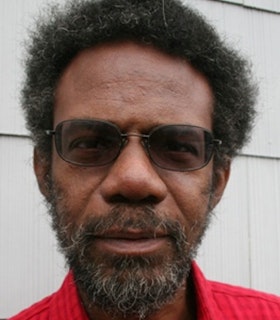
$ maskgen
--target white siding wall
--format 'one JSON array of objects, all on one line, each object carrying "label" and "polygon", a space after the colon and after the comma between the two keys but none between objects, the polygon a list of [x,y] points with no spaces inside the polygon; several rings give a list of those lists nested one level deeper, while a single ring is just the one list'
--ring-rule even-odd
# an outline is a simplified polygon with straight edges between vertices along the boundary
[{"label": "white siding wall", "polygon": [[[280,185],[280,128],[278,124],[280,117],[280,39],[279,35],[280,25],[279,0],[234,0],[230,1],[186,0],[205,14],[228,39],[252,59],[256,74],[261,84],[261,93],[259,105],[260,114],[251,144],[244,150],[244,154],[233,162],[232,176],[223,200],[216,210],[212,225],[200,251],[199,262],[209,278],[256,288],[280,294],[280,201],[279,197]],[[22,53],[22,42],[26,27],[30,24],[32,15],[47,0],[1,0],[0,5],[0,35],[1,39],[0,56],[0,177],[0,318],[11,315],[55,290],[59,285],[65,273],[63,259],[56,251],[56,244],[49,227],[49,222],[32,170],[32,147],[29,140],[23,136],[26,134],[18,100],[21,77],[20,61]],[[252,9],[232,4],[234,2],[260,8],[266,11]]]}]

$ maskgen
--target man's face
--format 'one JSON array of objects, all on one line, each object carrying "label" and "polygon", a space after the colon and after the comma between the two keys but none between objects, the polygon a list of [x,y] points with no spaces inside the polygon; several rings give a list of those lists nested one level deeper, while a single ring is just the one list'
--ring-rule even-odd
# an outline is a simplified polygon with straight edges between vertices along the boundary
[{"label": "man's face", "polygon": [[[116,160],[108,165],[96,167],[86,167],[69,164],[60,158],[54,148],[52,157],[50,177],[51,189],[46,196],[51,199],[54,224],[61,246],[85,296],[106,309],[111,310],[114,304],[119,304],[121,312],[145,314],[155,310],[171,298],[184,285],[190,267],[190,263],[207,225],[210,208],[214,207],[221,195],[227,181],[227,171],[220,170],[213,186],[213,165],[212,161],[202,169],[188,172],[169,171],[155,166],[149,159],[139,137],[131,136]],[[156,126],[167,124],[188,124],[212,130],[213,96],[209,85],[203,76],[183,60],[166,55],[154,49],[131,43],[121,43],[101,46],[81,52],[71,63],[64,72],[58,84],[55,98],[54,127],[62,121],[73,119],[97,119],[109,121],[118,126],[123,133],[147,133]],[[40,183],[43,168],[35,158],[35,169]],[[151,296],[151,301],[143,301],[147,296]],[[135,309],[131,308],[134,303]]]}]

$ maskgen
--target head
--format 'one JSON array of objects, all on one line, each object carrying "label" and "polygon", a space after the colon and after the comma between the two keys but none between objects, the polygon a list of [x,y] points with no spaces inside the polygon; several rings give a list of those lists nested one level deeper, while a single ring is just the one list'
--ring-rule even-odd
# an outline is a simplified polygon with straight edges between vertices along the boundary
[{"label": "head", "polygon": [[[113,0],[93,1],[71,1],[64,9],[52,8],[50,17],[41,18],[33,35],[26,63],[26,81],[23,89],[22,100],[28,126],[35,144],[35,169],[41,190],[49,203],[55,229],[62,249],[75,276],[87,305],[97,305],[109,312],[136,314],[143,318],[172,300],[185,286],[191,262],[208,224],[210,213],[221,197],[229,175],[230,162],[248,139],[254,115],[255,87],[250,81],[251,75],[246,61],[224,43],[209,24],[196,12],[174,0],[156,1]],[[77,166],[66,162],[58,156],[52,138],[44,133],[62,122],[74,119],[96,119],[117,125],[121,133],[128,133],[127,142],[114,162],[99,167]],[[195,171],[179,171],[162,168],[156,165],[149,159],[138,135],[149,134],[155,127],[170,124],[185,124],[204,128],[222,142],[207,165]]]}]

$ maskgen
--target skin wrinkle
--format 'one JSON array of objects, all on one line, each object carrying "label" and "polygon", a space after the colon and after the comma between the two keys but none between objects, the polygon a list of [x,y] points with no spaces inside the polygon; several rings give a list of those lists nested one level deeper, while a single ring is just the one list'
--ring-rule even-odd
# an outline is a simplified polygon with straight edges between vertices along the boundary
[{"label": "skin wrinkle", "polygon": [[[159,93],[170,94],[175,95],[184,93],[183,89],[179,92],[178,93],[178,89],[180,90],[182,88],[178,88],[175,83],[170,83],[172,82],[165,83],[163,80],[158,87],[158,89]],[[116,80],[109,81],[105,83],[100,83],[99,88],[103,88],[107,90],[110,90],[114,85],[122,83],[126,84],[127,88],[134,85],[133,84],[133,80],[128,80],[130,79],[125,80],[115,79]],[[141,91],[143,96],[145,96],[145,91],[146,85],[141,86],[140,84],[139,89]],[[145,79],[145,82],[153,84],[155,80],[151,80]],[[94,86],[92,89],[94,93],[94,91],[97,87],[98,86]],[[103,97],[99,97],[100,100]]]},{"label": "skin wrinkle", "polygon": [[[105,89],[107,94],[114,90],[115,87],[119,87],[122,83],[125,88],[125,92],[123,94],[119,90],[119,96],[111,98],[111,102],[117,102],[117,105],[121,105],[124,102],[129,102],[133,105],[135,98],[133,93],[135,78],[141,81],[143,83],[138,84],[138,91],[144,99],[147,94],[145,89],[151,85],[155,84],[154,89],[155,92],[169,97],[169,103],[172,103],[173,99],[171,99],[183,94],[187,95],[186,87],[195,86],[195,82],[182,78],[181,83],[188,81],[185,85],[178,86],[178,79],[170,77],[167,82],[156,69],[152,80],[149,77],[149,72],[141,74],[137,71],[124,70],[119,67],[119,72],[115,75],[110,75],[110,69],[100,70],[100,73],[107,72],[111,77],[103,83],[99,73],[94,73],[94,84],[91,78],[87,79],[83,79],[83,89],[88,89],[88,93],[94,95],[95,99],[101,102],[106,100],[103,93],[98,95],[97,90]],[[186,62],[176,58],[176,59],[180,64],[180,68],[189,67]],[[79,83],[78,81],[73,84],[73,88],[79,88]],[[88,97],[82,96],[81,101],[86,101]],[[66,70],[63,77],[67,77],[68,71]],[[118,57],[117,55],[111,59],[115,61]],[[81,76],[83,73],[83,69],[81,69]],[[146,62],[144,58],[142,64]],[[83,52],[91,51],[88,49]],[[110,65],[111,60],[107,63]],[[86,64],[84,68],[88,67]],[[79,80],[79,73],[77,77]]]}]

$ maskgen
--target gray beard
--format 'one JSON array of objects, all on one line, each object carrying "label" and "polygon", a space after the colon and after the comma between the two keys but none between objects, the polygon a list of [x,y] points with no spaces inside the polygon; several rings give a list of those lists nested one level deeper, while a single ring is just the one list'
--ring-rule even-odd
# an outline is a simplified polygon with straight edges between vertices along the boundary
[{"label": "gray beard", "polygon": [[[180,223],[170,219],[165,215],[154,211],[152,206],[135,207],[128,205],[116,206],[109,212],[101,218],[91,214],[86,224],[77,226],[66,220],[70,215],[68,209],[63,205],[62,194],[56,188],[52,188],[52,196],[49,200],[49,211],[52,217],[53,230],[55,230],[61,251],[66,258],[68,265],[73,272],[75,280],[81,292],[85,294],[87,301],[84,301],[89,311],[94,305],[114,317],[124,317],[132,316],[144,319],[159,310],[165,304],[172,301],[177,291],[184,286],[190,271],[191,263],[195,256],[209,222],[210,213],[206,215],[206,220],[200,231],[200,236],[195,244],[190,244]],[[106,233],[113,226],[123,231],[132,228],[148,231],[164,230],[169,235],[170,241],[169,256],[162,252],[152,256],[126,256],[99,254],[95,254],[94,242],[95,236]],[[196,222],[193,227],[197,227]]]}]

